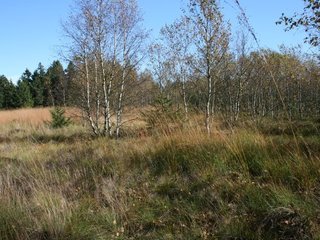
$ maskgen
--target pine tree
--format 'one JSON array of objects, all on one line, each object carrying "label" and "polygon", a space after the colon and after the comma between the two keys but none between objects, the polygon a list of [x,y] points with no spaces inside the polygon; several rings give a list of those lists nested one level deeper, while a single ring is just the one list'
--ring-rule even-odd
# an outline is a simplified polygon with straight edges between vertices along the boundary
[{"label": "pine tree", "polygon": [[17,84],[17,90],[19,102],[19,107],[33,107],[34,103],[34,102],[31,90],[32,83],[31,72],[27,69],[26,69]]},{"label": "pine tree", "polygon": [[8,81],[6,77],[2,75],[0,77],[0,109],[3,108],[4,108],[5,94],[5,86],[7,81]]},{"label": "pine tree", "polygon": [[79,83],[79,82],[76,81],[76,68],[73,62],[69,62],[69,63],[66,70],[65,71],[66,91],[66,104],[69,105],[77,105],[80,101],[79,99],[81,95],[81,87]]},{"label": "pine tree", "polygon": [[56,106],[60,106],[65,105],[66,99],[65,73],[62,64],[58,61],[54,61],[50,67],[49,68],[47,72],[48,81],[50,89],[49,88],[49,93],[51,100],[52,105]]},{"label": "pine tree", "polygon": [[54,109],[50,111],[52,120],[51,120],[50,124],[52,128],[61,128],[67,126],[71,123],[71,119],[65,116],[65,110],[63,108],[59,107],[55,107]]},{"label": "pine tree", "polygon": [[5,98],[4,105],[6,109],[11,109],[19,107],[19,99],[16,86],[14,85],[12,81],[8,81],[6,87],[4,97],[5,95]]},{"label": "pine tree", "polygon": [[32,76],[32,86],[31,88],[32,94],[34,101],[34,106],[44,106],[45,100],[45,94],[44,90],[45,80],[45,70],[42,64],[40,62],[36,71],[35,70]]}]

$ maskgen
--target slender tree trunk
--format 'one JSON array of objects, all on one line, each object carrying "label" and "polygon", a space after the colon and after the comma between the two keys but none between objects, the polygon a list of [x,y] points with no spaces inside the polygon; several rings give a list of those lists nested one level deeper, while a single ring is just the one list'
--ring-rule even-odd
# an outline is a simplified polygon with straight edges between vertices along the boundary
[{"label": "slender tree trunk", "polygon": [[[110,105],[109,101],[110,95],[109,86],[107,86],[107,82],[104,64],[104,59],[101,51],[100,56],[100,64],[102,77],[104,101],[104,119],[103,134],[106,136],[111,136],[110,125]],[[109,81],[111,82],[112,80],[110,79]],[[113,69],[110,70],[113,71]]]},{"label": "slender tree trunk", "polygon": [[185,115],[185,119],[188,119],[188,106],[187,102],[186,89],[186,79],[185,79],[186,77],[184,71],[182,70],[182,66],[180,70],[180,71],[182,75],[182,91],[183,99],[184,109]]},{"label": "slender tree trunk", "polygon": [[119,93],[118,98],[118,102],[116,118],[116,137],[119,138],[120,136],[120,130],[122,122],[122,114],[123,108],[122,110],[122,105],[124,90],[126,74],[126,70],[124,68],[123,70],[121,84]]},{"label": "slender tree trunk", "polygon": [[[110,102],[110,98],[112,89],[113,81],[115,77],[116,65],[116,61],[117,41],[117,32],[118,31],[114,30],[113,35],[113,54],[112,65],[110,71],[110,78],[108,84],[107,81],[105,71],[103,64],[103,61],[101,61],[103,78],[103,82],[104,100],[104,133],[105,135],[110,137],[112,136],[111,121]],[[102,56],[101,54],[101,59],[103,60]]]},{"label": "slender tree trunk", "polygon": [[99,91],[98,76],[98,68],[97,63],[95,58],[94,65],[95,73],[94,71],[95,77],[94,76],[95,81],[95,113],[95,119],[97,132],[100,132],[99,124],[99,120],[100,116],[99,117],[100,109],[100,95]]},{"label": "slender tree trunk", "polygon": [[291,93],[288,79],[286,79],[287,96],[287,109],[290,120],[292,118],[292,114],[291,99],[290,101],[291,97]]},{"label": "slender tree trunk", "polygon": [[123,50],[123,61],[121,83],[118,98],[118,103],[116,115],[116,137],[119,138],[120,136],[120,130],[122,122],[123,100],[124,91],[125,83],[127,72],[127,67],[128,62],[127,55],[127,50],[126,33],[124,37]]},{"label": "slender tree trunk", "polygon": [[211,96],[211,110],[210,115],[211,113],[211,117],[212,119],[215,115],[216,111],[216,82],[217,84],[216,80],[212,80],[212,84],[210,85],[212,85]]},{"label": "slender tree trunk", "polygon": [[183,80],[182,85],[183,96],[184,110],[185,114],[185,118],[188,119],[188,106],[187,102],[186,91],[185,80]]},{"label": "slender tree trunk", "polygon": [[301,79],[298,79],[298,102],[299,116],[300,120],[302,117],[302,113],[303,115],[302,110],[302,90],[301,83]]},{"label": "slender tree trunk", "polygon": [[271,104],[270,102],[271,107],[270,105],[271,111],[271,116],[273,119],[275,114],[274,109],[274,104],[275,106],[274,101],[274,97],[271,85],[271,84],[270,82],[269,95]]},{"label": "slender tree trunk", "polygon": [[85,58],[84,61],[85,66],[85,70],[86,88],[86,111],[88,120],[91,126],[92,130],[95,135],[99,135],[98,134],[95,124],[91,115],[91,110],[90,95],[90,85],[89,72],[87,58]]},{"label": "slender tree trunk", "polygon": [[239,76],[238,85],[238,89],[236,97],[235,109],[235,113],[234,120],[237,121],[239,117],[240,112],[240,108],[242,95],[242,89],[241,76]]},{"label": "slender tree trunk", "polygon": [[212,80],[210,64],[209,60],[207,60],[207,65],[208,63],[207,70],[207,79],[208,89],[207,96],[206,113],[206,121],[205,121],[207,133],[210,134],[211,130],[210,128],[211,122],[211,114],[212,108],[211,110],[212,92]]},{"label": "slender tree trunk", "polygon": [[[110,137],[112,136],[111,121],[110,103],[110,99],[108,98],[106,102],[105,111],[106,115],[105,124],[105,130],[107,130]],[[109,81],[108,83],[107,92],[107,96],[111,97],[112,86],[114,77],[113,73],[112,76]]]}]

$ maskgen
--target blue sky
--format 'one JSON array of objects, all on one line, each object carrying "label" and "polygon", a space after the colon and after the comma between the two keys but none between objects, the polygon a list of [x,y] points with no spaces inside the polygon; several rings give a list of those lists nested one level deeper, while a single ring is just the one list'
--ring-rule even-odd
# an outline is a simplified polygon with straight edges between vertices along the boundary
[{"label": "blue sky", "polygon": [[[39,61],[47,68],[52,61],[59,58],[59,47],[63,42],[63,35],[61,29],[61,22],[66,19],[70,10],[73,0],[0,0],[0,75],[4,75],[16,82],[26,68],[32,71],[36,69]],[[280,17],[282,12],[286,12],[289,15],[296,11],[301,11],[303,4],[303,0],[270,0],[266,1],[258,0],[239,0],[245,10],[256,33],[262,47],[267,47],[276,50],[280,44],[291,46],[303,43],[303,31],[284,32],[282,26],[276,26],[275,22]],[[165,24],[169,24],[182,14],[180,10],[183,6],[183,0],[138,0],[142,12],[145,20],[145,25],[147,29],[152,29],[152,37],[156,38],[161,27]],[[238,13],[233,4],[227,4],[225,0],[220,0],[225,7],[223,11],[227,18],[233,23]],[[228,0],[228,2],[233,2],[233,0]],[[305,50],[309,50],[306,45]]]}]

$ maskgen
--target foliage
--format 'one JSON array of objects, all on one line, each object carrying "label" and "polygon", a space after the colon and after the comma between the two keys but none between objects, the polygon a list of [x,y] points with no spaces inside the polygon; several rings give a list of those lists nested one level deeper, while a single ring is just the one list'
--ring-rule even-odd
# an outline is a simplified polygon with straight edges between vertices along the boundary
[{"label": "foliage", "polygon": [[66,104],[66,99],[65,76],[63,67],[59,60],[53,62],[51,66],[49,67],[47,72],[48,80],[47,84],[50,92],[49,95],[49,101],[52,105],[56,105],[61,106]]},{"label": "foliage", "polygon": [[[166,130],[177,127],[183,111],[187,120],[191,109],[206,112],[206,123],[208,132],[215,117],[222,117],[233,124],[242,119],[249,117],[256,120],[263,118],[302,120],[320,118],[320,81],[320,66],[314,55],[304,54],[301,47],[289,48],[282,46],[278,52],[269,49],[251,50],[245,31],[237,41],[232,41],[230,27],[224,19],[219,1],[211,0],[187,0],[188,4],[183,11],[183,15],[172,23],[163,27],[160,33],[161,37],[150,49],[150,69],[140,74],[138,69],[146,49],[144,45],[147,33],[143,28],[139,8],[136,0],[107,1],[97,0],[81,0],[66,23],[64,29],[70,41],[68,52],[72,60],[65,70],[60,61],[56,60],[46,70],[41,62],[33,73],[26,69],[16,85],[4,76],[0,76],[0,109],[9,109],[23,107],[62,106],[76,106],[84,111],[83,115],[91,124],[87,124],[97,136],[125,135],[120,129],[125,124],[122,120],[124,111],[131,107],[140,108],[150,105],[160,91],[162,95],[150,110],[145,112],[144,117],[151,129],[161,126]],[[319,0],[304,0],[305,6],[303,13],[288,17],[283,15],[279,22],[285,24],[289,30],[301,26],[309,33],[308,41],[315,46],[319,44]],[[312,130],[308,129],[302,135],[312,134]],[[115,19],[123,19],[123,21],[112,21]],[[287,133],[292,129],[283,129]],[[273,128],[273,132],[281,131]]]},{"label": "foliage", "polygon": [[4,76],[0,76],[0,108],[7,109],[15,108],[19,106],[18,95],[17,90],[14,84],[10,81]]},{"label": "foliage", "polygon": [[75,72],[74,65],[70,62],[65,72],[62,65],[59,61],[54,61],[46,71],[43,65],[39,63],[38,67],[32,74],[27,68],[16,84],[9,80],[3,75],[0,76],[0,109],[10,109],[28,107],[41,107],[59,105],[57,106],[68,105],[79,105],[78,101],[80,93],[79,87],[75,80]]},{"label": "foliage", "polygon": [[17,89],[19,100],[19,106],[22,107],[33,107],[34,103],[31,91],[31,74],[29,70],[27,69],[23,74],[17,84]]},{"label": "foliage", "polygon": [[[137,0],[124,0],[118,1],[98,0],[82,0],[78,1],[74,1],[75,5],[63,26],[63,30],[69,43],[66,50],[70,54],[69,58],[74,59],[74,64],[77,70],[77,78],[80,83],[80,88],[81,92],[78,106],[81,108],[87,117],[88,123],[94,135],[99,136],[101,135],[110,137],[114,135],[118,138],[121,132],[123,114],[126,104],[134,102],[132,99],[141,93],[132,91],[138,84],[136,73],[144,56],[146,47],[145,44],[149,34],[144,28],[142,22],[142,17]],[[114,113],[115,119],[109,117]],[[103,118],[102,122],[99,118]]]},{"label": "foliage", "polygon": [[166,96],[162,94],[154,101],[152,105],[152,109],[142,112],[142,115],[147,124],[150,129],[156,129],[158,128],[169,129],[171,124],[179,122],[182,119],[182,115],[180,109],[175,109],[175,108],[172,103],[172,100],[170,99]]},{"label": "foliage", "polygon": [[314,46],[320,46],[320,37],[319,39],[320,31],[320,1],[318,0],[303,0],[305,5],[305,6],[302,13],[295,13],[293,17],[288,17],[283,13],[279,21],[275,22],[278,24],[283,24],[288,27],[286,29],[287,31],[293,29],[301,27],[302,28],[308,33],[308,36],[304,40]]},{"label": "foliage", "polygon": [[53,128],[61,128],[69,125],[70,123],[71,125],[71,119],[65,116],[65,110],[63,108],[59,107],[55,107],[50,111],[52,119],[50,123],[50,126]]},{"label": "foliage", "polygon": [[46,74],[44,67],[41,63],[39,63],[38,68],[34,72],[32,76],[31,89],[32,94],[34,101],[34,106],[37,107],[41,106],[45,106],[45,101],[48,97],[49,96],[45,96],[45,91],[44,93],[45,88]]}]

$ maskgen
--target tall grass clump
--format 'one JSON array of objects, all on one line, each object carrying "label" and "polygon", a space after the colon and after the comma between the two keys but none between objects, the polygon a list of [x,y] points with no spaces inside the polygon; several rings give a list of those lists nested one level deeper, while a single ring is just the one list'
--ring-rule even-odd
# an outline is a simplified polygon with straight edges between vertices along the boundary
[{"label": "tall grass clump", "polygon": [[167,96],[161,95],[155,101],[150,109],[141,112],[143,118],[147,125],[148,132],[155,133],[166,134],[170,133],[174,131],[182,125],[183,119],[181,109],[177,108],[172,104],[172,100],[168,99]]}]

